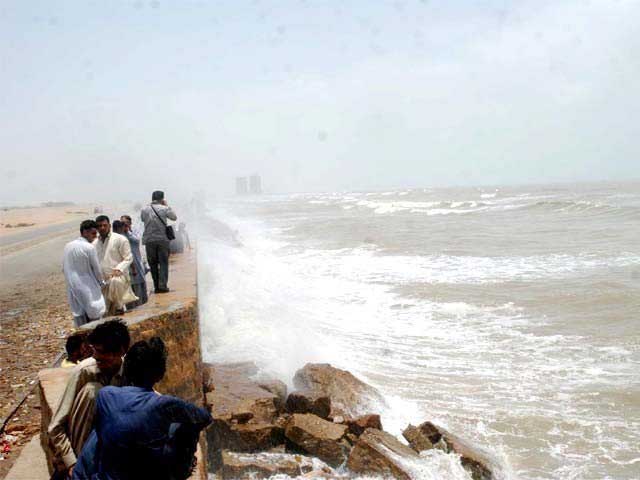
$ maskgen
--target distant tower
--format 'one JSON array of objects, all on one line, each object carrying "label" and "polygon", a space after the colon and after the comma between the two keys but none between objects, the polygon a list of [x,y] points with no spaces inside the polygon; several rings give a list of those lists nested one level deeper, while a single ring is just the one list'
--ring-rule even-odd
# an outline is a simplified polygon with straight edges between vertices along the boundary
[{"label": "distant tower", "polygon": [[250,192],[253,194],[261,194],[262,192],[261,182],[261,178],[259,175],[255,174],[250,177],[249,181],[250,185]]},{"label": "distant tower", "polygon": [[236,177],[236,194],[239,195],[244,195],[248,194],[248,187],[247,178],[245,177]]}]

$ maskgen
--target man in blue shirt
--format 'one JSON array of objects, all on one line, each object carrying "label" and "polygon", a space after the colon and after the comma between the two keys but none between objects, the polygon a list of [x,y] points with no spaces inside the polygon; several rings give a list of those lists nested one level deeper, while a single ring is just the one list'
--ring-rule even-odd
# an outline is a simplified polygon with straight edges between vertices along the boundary
[{"label": "man in blue shirt", "polygon": [[189,476],[193,468],[194,456],[200,431],[212,422],[211,416],[206,410],[172,396],[160,395],[153,390],[153,385],[163,377],[166,369],[166,350],[161,338],[155,337],[148,341],[138,342],[132,346],[125,358],[123,371],[127,387],[106,387],[100,390],[96,403],[95,429],[84,448],[73,473],[73,480],[122,480],[146,478],[173,480],[183,480]]}]

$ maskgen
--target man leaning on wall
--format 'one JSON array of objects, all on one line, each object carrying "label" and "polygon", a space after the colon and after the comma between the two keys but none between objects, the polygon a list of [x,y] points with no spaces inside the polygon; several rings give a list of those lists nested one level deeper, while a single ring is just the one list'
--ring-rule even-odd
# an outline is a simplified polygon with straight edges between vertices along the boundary
[{"label": "man leaning on wall", "polygon": [[93,355],[75,367],[67,383],[65,390],[48,427],[49,440],[56,459],[54,478],[63,479],[71,476],[78,457],[93,427],[96,396],[99,390],[106,385],[122,386],[123,382],[122,373],[122,358],[129,348],[130,336],[126,324],[119,318],[99,324],[89,335],[88,341],[93,350]]}]

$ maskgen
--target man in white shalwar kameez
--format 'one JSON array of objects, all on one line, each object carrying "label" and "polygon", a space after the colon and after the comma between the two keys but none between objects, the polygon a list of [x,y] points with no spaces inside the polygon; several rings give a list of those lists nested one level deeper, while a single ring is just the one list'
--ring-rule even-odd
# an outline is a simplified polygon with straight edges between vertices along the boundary
[{"label": "man in white shalwar kameez", "polygon": [[123,314],[126,309],[125,305],[138,300],[131,288],[129,273],[129,268],[133,260],[133,257],[128,239],[122,235],[111,231],[111,225],[108,217],[101,215],[96,218],[99,236],[94,242],[101,268],[107,284],[103,291],[108,315]]},{"label": "man in white shalwar kameez", "polygon": [[92,244],[97,235],[97,224],[92,219],[81,222],[80,230],[81,236],[65,245],[63,260],[63,270],[66,282],[68,299],[74,319],[74,323],[76,327],[100,318],[105,314],[106,307],[102,292],[103,277],[96,250]]}]

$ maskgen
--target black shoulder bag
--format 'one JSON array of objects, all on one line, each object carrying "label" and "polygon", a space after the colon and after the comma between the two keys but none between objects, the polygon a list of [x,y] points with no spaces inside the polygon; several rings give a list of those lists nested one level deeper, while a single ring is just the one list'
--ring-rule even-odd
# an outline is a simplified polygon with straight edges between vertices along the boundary
[{"label": "black shoulder bag", "polygon": [[169,241],[176,239],[175,234],[173,227],[166,224],[159,215],[157,211],[154,209],[152,205],[150,205],[150,206],[158,218],[165,227],[165,233]]}]

